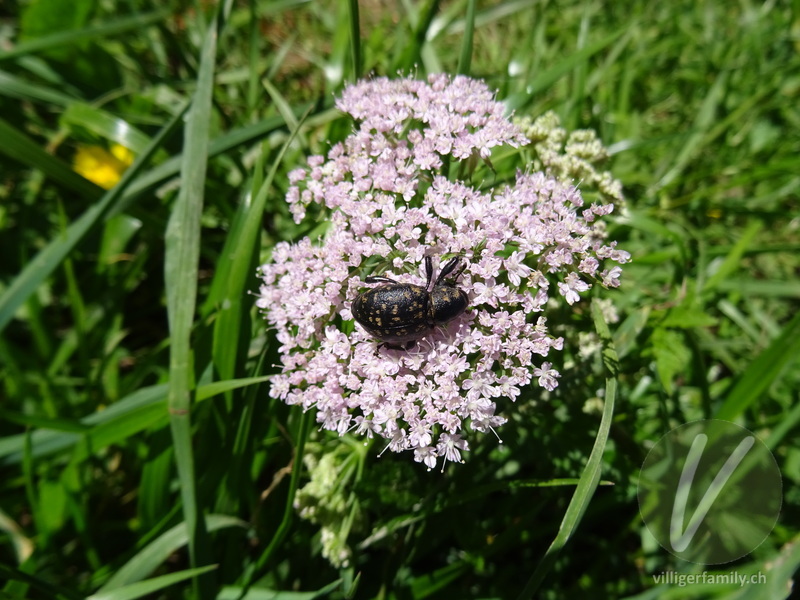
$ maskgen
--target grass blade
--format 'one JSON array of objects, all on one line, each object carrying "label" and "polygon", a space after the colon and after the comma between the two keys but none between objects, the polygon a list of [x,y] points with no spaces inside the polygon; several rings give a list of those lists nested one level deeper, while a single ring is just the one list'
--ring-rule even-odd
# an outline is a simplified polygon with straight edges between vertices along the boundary
[{"label": "grass blade", "polygon": [[[209,548],[205,542],[207,535],[197,499],[191,425],[191,400],[194,377],[191,336],[196,303],[201,222],[207,164],[216,50],[218,17],[214,17],[206,33],[201,53],[196,90],[194,94],[185,132],[182,168],[182,185],[167,226],[165,258],[165,277],[169,327],[171,338],[170,353],[168,403],[171,430],[183,505],[183,512],[189,535],[189,551],[191,564],[194,568],[210,563]],[[201,598],[208,598],[214,586],[210,581],[201,585],[198,579],[193,579],[195,595]]]},{"label": "grass blade", "polygon": [[692,128],[692,133],[682,145],[679,153],[670,169],[656,184],[656,189],[660,189],[668,186],[679,177],[690,163],[704,148],[709,138],[707,134],[716,121],[719,106],[724,100],[727,88],[729,72],[724,70],[718,76],[711,87],[698,113]]},{"label": "grass blade", "polygon": [[149,137],[141,131],[126,121],[102,109],[82,103],[74,103],[69,106],[61,117],[61,122],[66,125],[75,125],[83,128],[103,138],[121,145],[130,150],[135,154],[139,154],[144,151],[150,141]]},{"label": "grass blade", "polygon": [[742,258],[747,250],[752,244],[758,234],[763,228],[762,222],[755,220],[748,224],[738,241],[730,251],[718,269],[707,280],[704,287],[704,292],[708,292],[713,290],[722,282],[728,280],[735,271],[741,267]]},{"label": "grass blade", "polygon": [[800,313],[796,313],[790,322],[786,325],[781,333],[745,370],[716,414],[714,418],[732,421],[742,414],[746,409],[762,396],[769,387],[777,380],[785,366],[800,355]]},{"label": "grass blade", "polygon": [[351,45],[353,65],[352,81],[356,81],[361,77],[362,67],[361,47],[360,26],[359,11],[358,0],[349,0],[349,8],[351,39]]},{"label": "grass blade", "polygon": [[406,42],[406,46],[400,54],[395,58],[395,69],[402,71],[414,69],[416,65],[420,64],[422,57],[422,50],[427,38],[428,32],[441,3],[441,0],[427,0],[419,10],[414,28],[413,33]]},{"label": "grass blade", "polygon": [[552,568],[558,555],[574,533],[599,483],[602,466],[602,458],[607,442],[614,410],[617,383],[618,361],[610,332],[603,318],[600,307],[595,301],[592,305],[592,313],[596,330],[604,345],[603,358],[608,374],[606,381],[606,391],[602,418],[592,451],[564,516],[557,535],[519,596],[519,600],[532,598],[548,571]]},{"label": "grass blade", "polygon": [[544,71],[533,79],[526,87],[524,92],[515,95],[508,98],[505,103],[509,110],[515,110],[528,104],[534,96],[554,83],[593,56],[615,42],[625,32],[630,31],[629,27],[621,28],[598,40],[585,46],[578,51],[565,58],[549,69]]},{"label": "grass blade", "polygon": [[[98,593],[106,593],[143,580],[165,562],[178,550],[186,546],[189,540],[189,533],[185,523],[180,523],[162,534],[138,552],[120,568],[115,573],[100,589]],[[225,515],[212,515],[205,516],[205,523],[208,531],[214,531],[234,527],[247,528],[249,524],[239,519]]]},{"label": "grass blade", "polygon": [[298,430],[298,434],[295,453],[293,459],[293,468],[282,520],[265,551],[260,556],[255,566],[248,575],[246,584],[244,588],[244,594],[256,579],[263,575],[271,557],[286,537],[294,515],[294,500],[299,484],[300,474],[303,470],[303,456],[306,442],[312,421],[313,411],[306,411],[302,414]]},{"label": "grass blade", "polygon": [[143,597],[190,578],[193,578],[216,569],[217,565],[211,565],[206,567],[194,569],[190,569],[172,573],[120,588],[108,593],[94,594],[88,597],[89,600],[132,600]]},{"label": "grass blade", "polygon": [[[214,285],[212,289],[219,290],[220,295],[214,299],[214,304],[221,307],[214,328],[214,339],[213,352],[215,364],[222,378],[234,377],[239,344],[239,333],[242,329],[241,323],[245,312],[244,300],[247,299],[248,311],[254,300],[252,296],[247,296],[245,287],[254,270],[254,263],[259,254],[259,234],[265,205],[275,177],[286,151],[299,133],[300,123],[298,123],[292,134],[288,137],[274,161],[266,179],[257,191],[251,205],[242,207],[248,213],[236,221],[242,223],[242,227],[231,232],[237,234],[235,242],[231,244],[221,264],[229,267],[220,269],[219,276],[225,280],[220,286]],[[311,108],[302,117],[303,121]]]},{"label": "grass blade", "polygon": [[41,170],[49,179],[78,194],[89,200],[97,200],[103,195],[103,189],[78,174],[65,162],[47,152],[27,136],[4,120],[0,118],[0,138],[3,142],[0,146],[0,152],[12,159],[20,162],[32,168]]},{"label": "grass blade", "polygon": [[457,73],[465,75],[469,75],[471,67],[471,59],[473,48],[473,39],[475,22],[476,8],[476,0],[468,0],[467,11],[465,22],[465,30],[463,35],[461,49],[457,69]]},{"label": "grass blade", "polygon": [[268,79],[263,79],[262,84],[267,92],[278,111],[283,118],[287,125],[291,130],[295,130],[298,125],[297,119],[293,113],[291,105],[281,93]]},{"label": "grass blade", "polygon": [[[6,565],[0,561],[0,573],[7,582],[18,581],[41,593],[43,598],[64,598],[68,600],[77,600],[83,597],[82,595],[74,591],[57,587],[43,579],[15,568]],[[1,594],[0,597],[6,598],[5,594]]]},{"label": "grass blade", "polygon": [[163,9],[154,12],[128,17],[80,29],[64,31],[26,41],[18,44],[9,50],[0,52],[0,61],[6,60],[29,54],[56,48],[60,49],[89,39],[112,36],[127,31],[135,31],[154,23],[160,22],[169,15],[172,11]]},{"label": "grass blade", "polygon": [[75,102],[78,98],[50,88],[31,83],[3,71],[0,71],[0,95],[2,95],[23,100],[38,101],[47,102],[58,105],[65,106]]},{"label": "grass blade", "polygon": [[[262,120],[257,123],[240,128],[222,135],[210,143],[208,150],[208,157],[213,157],[262,137],[284,125],[285,121],[279,115]],[[168,160],[149,171],[131,184],[124,197],[126,201],[131,199],[143,191],[159,185],[180,172],[183,159],[182,154]],[[336,114],[332,110],[330,114]]]},{"label": "grass blade", "polygon": [[[166,418],[167,412],[165,402],[168,387],[165,383],[138,390],[103,410],[93,413],[69,426],[65,420],[59,420],[52,423],[52,428],[40,428],[32,432],[0,437],[0,465],[19,464],[23,459],[26,440],[30,435],[31,456],[36,459],[69,449],[86,437],[94,451],[102,449],[105,445],[120,442],[132,435],[139,433],[153,423],[150,417],[154,416],[158,419]],[[270,376],[262,376],[209,383],[199,387],[196,393],[196,399],[201,402],[226,392],[258,384],[268,380]],[[115,422],[123,423],[117,428],[104,426]]]}]

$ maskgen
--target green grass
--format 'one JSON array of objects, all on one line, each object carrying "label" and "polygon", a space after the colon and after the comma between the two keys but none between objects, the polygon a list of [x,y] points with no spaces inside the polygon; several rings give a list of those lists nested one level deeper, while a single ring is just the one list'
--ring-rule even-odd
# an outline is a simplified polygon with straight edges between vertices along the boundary
[{"label": "green grass", "polygon": [[[651,444],[672,428],[695,419],[724,418],[755,431],[773,452],[785,480],[780,522],[758,550],[718,571],[764,572],[769,583],[747,588],[752,597],[781,598],[800,562],[797,540],[800,503],[800,316],[800,110],[800,16],[784,3],[502,2],[349,3],[284,1],[171,3],[35,0],[0,8],[0,581],[2,598],[155,597],[250,598],[495,598],[540,597],[733,597],[740,590],[730,585],[656,586],[652,574],[703,570],[667,554],[647,533],[635,500],[638,471]],[[268,374],[277,371],[278,345],[255,308],[256,266],[267,259],[275,243],[308,235],[308,225],[294,225],[284,200],[288,172],[345,135],[350,124],[333,109],[333,96],[359,73],[394,74],[398,71],[467,73],[485,79],[520,116],[555,111],[568,129],[593,128],[612,152],[609,167],[625,186],[627,209],[615,216],[609,231],[632,256],[620,289],[598,294],[613,299],[622,317],[606,338],[606,363],[579,357],[576,330],[595,331],[588,300],[575,314],[556,311],[548,319],[564,325],[565,351],[556,359],[563,378],[557,392],[537,403],[503,404],[502,446],[489,436],[472,441],[466,464],[428,473],[406,455],[377,457],[380,447],[317,432],[312,417],[268,398]],[[354,565],[337,570],[321,555],[320,525],[299,517],[292,504],[308,480],[310,459],[331,461]],[[116,144],[134,149],[138,159],[113,189],[105,191],[72,170],[78,144]],[[351,39],[357,14],[362,38]],[[605,395],[605,414],[593,399]]]}]

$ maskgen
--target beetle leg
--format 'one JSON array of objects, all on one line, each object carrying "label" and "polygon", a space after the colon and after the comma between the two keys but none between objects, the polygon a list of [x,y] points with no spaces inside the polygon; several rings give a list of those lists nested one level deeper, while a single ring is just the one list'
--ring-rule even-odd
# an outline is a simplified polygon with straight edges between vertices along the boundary
[{"label": "beetle leg", "polygon": [[379,349],[382,347],[389,348],[389,350],[410,350],[417,345],[417,340],[411,340],[403,344],[391,344],[388,342],[384,342],[377,348]]},{"label": "beetle leg", "polygon": [[428,324],[431,328],[434,324],[434,308],[433,304],[431,300],[431,294],[429,291],[425,296],[424,300],[423,311]]},{"label": "beetle leg", "polygon": [[434,285],[437,286],[445,280],[452,272],[457,271],[453,276],[454,279],[457,279],[466,267],[466,263],[461,262],[461,256],[456,256],[448,261],[441,270]]},{"label": "beetle leg", "polygon": [[411,340],[402,345],[392,344],[387,342],[383,342],[378,345],[377,349],[384,347],[394,350],[409,350],[414,348],[416,344],[416,340]]},{"label": "beetle leg", "polygon": [[365,278],[365,283],[392,283],[396,284],[397,282],[390,278],[383,276],[369,276]]}]

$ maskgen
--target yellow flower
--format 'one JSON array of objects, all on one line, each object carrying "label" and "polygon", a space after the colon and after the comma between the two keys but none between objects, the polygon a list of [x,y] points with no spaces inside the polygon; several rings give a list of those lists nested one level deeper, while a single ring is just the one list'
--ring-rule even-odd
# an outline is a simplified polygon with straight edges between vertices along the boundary
[{"label": "yellow flower", "polygon": [[110,152],[99,146],[79,145],[73,161],[74,170],[81,175],[105,189],[110,189],[119,181],[124,171],[132,164],[134,156],[130,150],[118,144],[114,144],[110,147]]}]

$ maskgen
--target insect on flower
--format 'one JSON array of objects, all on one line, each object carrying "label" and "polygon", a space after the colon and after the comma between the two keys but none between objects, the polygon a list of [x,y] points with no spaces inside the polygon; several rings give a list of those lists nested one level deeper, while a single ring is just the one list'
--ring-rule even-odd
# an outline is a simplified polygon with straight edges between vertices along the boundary
[{"label": "insect on flower", "polygon": [[[506,423],[500,399],[538,399],[530,384],[551,392],[558,383],[558,374],[547,359],[551,352],[563,349],[564,339],[548,330],[546,309],[561,301],[569,307],[593,285],[617,287],[621,266],[631,258],[609,238],[603,220],[621,199],[620,184],[609,175],[591,184],[607,202],[587,202],[576,187],[578,150],[567,152],[557,178],[524,163],[528,153],[519,153],[516,177],[503,184],[474,186],[485,177],[448,178],[450,164],[467,166],[474,156],[491,159],[494,148],[527,146],[531,141],[506,115],[505,107],[485,83],[462,76],[430,75],[427,80],[374,78],[348,86],[335,105],[353,119],[354,130],[324,156],[312,156],[290,174],[286,199],[296,223],[311,222],[306,210],[329,215],[330,226],[319,241],[307,236],[293,244],[279,242],[260,271],[262,282],[257,303],[275,334],[283,367],[271,380],[270,396],[305,410],[314,407],[321,429],[382,439],[390,452],[413,451],[414,460],[430,469],[443,462],[461,462],[472,432],[486,433]],[[389,272],[367,278],[353,278],[354,269],[367,269],[380,257],[390,265],[414,263],[423,274],[418,280],[392,280]],[[427,353],[402,352],[425,339],[443,341]],[[449,251],[438,264],[433,248]],[[552,149],[555,158],[565,154],[560,144]],[[376,352],[375,344],[400,351]],[[533,139],[541,127],[531,127]]]},{"label": "insect on flower", "polygon": [[425,256],[427,281],[426,286],[399,283],[385,276],[370,276],[365,279],[366,283],[380,283],[384,284],[361,293],[352,303],[352,313],[356,321],[369,333],[381,341],[389,348],[407,350],[414,347],[416,340],[438,325],[445,324],[463,313],[468,305],[467,293],[453,285],[467,266],[459,255],[449,260],[441,270],[432,287],[433,270],[431,257]]}]

